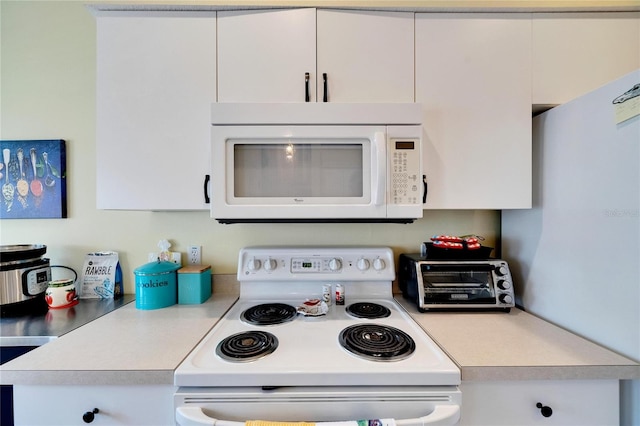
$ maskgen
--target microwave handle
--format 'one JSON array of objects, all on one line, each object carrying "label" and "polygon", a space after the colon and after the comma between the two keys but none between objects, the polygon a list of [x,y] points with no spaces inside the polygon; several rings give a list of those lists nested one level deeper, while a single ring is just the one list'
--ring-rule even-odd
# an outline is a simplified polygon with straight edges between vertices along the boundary
[{"label": "microwave handle", "polygon": [[422,175],[423,183],[423,194],[422,203],[425,204],[426,204],[427,200],[428,190],[428,184],[427,177],[426,175]]},{"label": "microwave handle", "polygon": [[375,132],[373,139],[373,149],[375,157],[374,162],[376,168],[373,174],[376,180],[374,189],[373,190],[373,205],[380,206],[385,202],[386,164],[386,136],[384,132]]},{"label": "microwave handle", "polygon": [[[437,405],[433,411],[428,415],[417,418],[409,419],[398,419],[394,421],[397,426],[418,426],[453,425],[458,424],[460,417],[460,405]],[[201,426],[205,425],[216,426],[245,426],[245,422],[221,420],[210,417],[204,413],[200,407],[194,406],[189,407],[178,407],[176,410],[176,421],[179,426]],[[337,423],[329,422],[315,422],[316,426],[333,426]]]}]

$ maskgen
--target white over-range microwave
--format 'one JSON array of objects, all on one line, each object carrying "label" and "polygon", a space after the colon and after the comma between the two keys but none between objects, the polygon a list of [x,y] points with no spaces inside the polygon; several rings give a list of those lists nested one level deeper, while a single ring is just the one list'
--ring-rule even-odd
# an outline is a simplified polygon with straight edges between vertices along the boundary
[{"label": "white over-range microwave", "polygon": [[385,222],[408,223],[423,216],[423,198],[426,188],[423,182],[421,154],[422,129],[421,125],[422,109],[420,104],[407,103],[387,104],[289,103],[280,104],[212,103],[212,170],[210,184],[211,216],[222,223],[296,222]]}]

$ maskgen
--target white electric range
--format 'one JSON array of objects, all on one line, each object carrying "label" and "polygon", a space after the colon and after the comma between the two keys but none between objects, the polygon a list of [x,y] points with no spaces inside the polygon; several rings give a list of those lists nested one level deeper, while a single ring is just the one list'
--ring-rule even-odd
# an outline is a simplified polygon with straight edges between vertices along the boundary
[{"label": "white electric range", "polygon": [[[238,265],[239,299],[175,371],[175,385],[180,386],[175,398],[177,422],[181,424],[239,424],[249,420],[334,422],[347,420],[382,419],[387,423],[407,425],[420,424],[457,424],[460,407],[460,370],[393,299],[392,288],[395,272],[393,252],[387,247],[250,247],[240,250]],[[336,304],[336,289],[344,298],[344,304]]]}]

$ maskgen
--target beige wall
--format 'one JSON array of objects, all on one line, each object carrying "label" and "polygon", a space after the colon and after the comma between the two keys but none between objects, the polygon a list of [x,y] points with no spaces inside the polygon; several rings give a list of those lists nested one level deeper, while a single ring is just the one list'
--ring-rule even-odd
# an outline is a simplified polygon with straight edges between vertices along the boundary
[{"label": "beige wall", "polygon": [[[40,220],[0,220],[0,244],[38,243],[47,244],[52,264],[64,264],[79,270],[87,252],[112,249],[120,253],[125,279],[125,292],[134,293],[132,269],[147,262],[147,253],[157,249],[157,241],[169,238],[174,249],[184,253],[190,244],[203,245],[203,262],[212,265],[214,273],[235,273],[238,249],[247,245],[278,244],[322,244],[389,245],[397,255],[402,252],[417,252],[421,242],[436,233],[466,234],[473,233],[485,236],[487,245],[494,246],[499,230],[499,213],[494,211],[426,211],[424,218],[411,225],[362,224],[266,225],[221,225],[210,219],[207,212],[186,212],[182,213],[102,211],[96,209],[95,184],[95,19],[80,1],[55,2],[49,1],[0,1],[1,34],[1,83],[0,138],[5,139],[63,139],[67,141],[68,218]],[[159,170],[159,181],[164,177]]]}]

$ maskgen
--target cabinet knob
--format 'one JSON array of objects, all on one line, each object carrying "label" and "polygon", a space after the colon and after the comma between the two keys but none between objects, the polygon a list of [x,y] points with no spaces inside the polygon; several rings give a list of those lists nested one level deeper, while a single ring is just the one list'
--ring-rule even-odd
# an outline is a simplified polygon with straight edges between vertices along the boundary
[{"label": "cabinet knob", "polygon": [[99,413],[99,409],[98,408],[94,408],[92,411],[89,411],[84,413],[82,418],[85,423],[90,423],[94,421],[95,415]]},{"label": "cabinet knob", "polygon": [[550,417],[553,413],[552,409],[548,406],[544,406],[542,403],[538,402],[536,405],[537,408],[541,410],[540,411],[543,417]]}]

